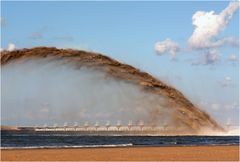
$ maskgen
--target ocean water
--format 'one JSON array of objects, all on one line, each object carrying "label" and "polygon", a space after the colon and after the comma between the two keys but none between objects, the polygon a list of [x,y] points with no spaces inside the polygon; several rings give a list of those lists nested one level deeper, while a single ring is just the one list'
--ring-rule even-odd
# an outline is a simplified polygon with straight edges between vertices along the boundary
[{"label": "ocean water", "polygon": [[239,136],[87,136],[65,135],[60,135],[54,134],[50,135],[44,134],[31,134],[27,133],[27,134],[23,133],[19,134],[9,133],[1,133],[1,149],[19,149],[26,148],[24,149],[30,148],[28,149],[35,148],[71,148],[94,147],[120,147],[143,146],[189,146],[212,145],[239,145]]}]

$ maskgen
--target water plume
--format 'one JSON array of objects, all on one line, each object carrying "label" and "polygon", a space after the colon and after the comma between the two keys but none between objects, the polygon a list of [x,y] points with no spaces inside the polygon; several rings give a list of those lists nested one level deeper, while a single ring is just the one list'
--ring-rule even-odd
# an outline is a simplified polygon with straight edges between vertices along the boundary
[{"label": "water plume", "polygon": [[2,124],[13,125],[31,125],[47,123],[62,123],[66,122],[74,124],[76,121],[83,125],[88,120],[93,126],[96,121],[103,125],[108,121],[114,123],[118,120],[127,125],[129,120],[133,120],[133,124],[138,124],[144,121],[144,125],[156,125],[161,126],[168,130],[179,130],[186,133],[196,134],[206,129],[221,131],[223,130],[210,116],[196,107],[180,92],[148,74],[128,65],[120,63],[110,58],[100,54],[68,49],[62,49],[42,47],[37,48],[17,50],[9,52],[4,51],[1,55],[2,75]]}]

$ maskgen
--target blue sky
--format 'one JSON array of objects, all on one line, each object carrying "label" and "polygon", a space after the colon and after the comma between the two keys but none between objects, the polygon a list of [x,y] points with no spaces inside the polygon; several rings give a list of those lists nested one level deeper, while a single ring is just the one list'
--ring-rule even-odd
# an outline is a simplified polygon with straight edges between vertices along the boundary
[{"label": "blue sky", "polygon": [[[36,46],[55,46],[61,48],[73,48],[99,52],[121,61],[132,65],[155,76],[180,90],[196,104],[200,104],[201,108],[210,113],[219,121],[223,123],[230,119],[235,125],[238,121],[239,105],[239,45],[232,45],[228,41],[216,47],[196,48],[192,48],[188,41],[195,29],[192,23],[192,17],[198,11],[203,11],[207,13],[215,10],[215,14],[219,14],[228,7],[229,1],[213,2],[188,2],[1,2],[1,47],[6,50],[10,42],[17,48],[30,48]],[[222,28],[218,26],[216,27],[222,29],[209,39],[210,43],[219,41],[230,37],[235,39],[239,39],[239,8]],[[168,50],[162,51],[157,50],[155,46],[157,42],[161,42],[165,45],[164,40],[168,39],[177,44],[173,59],[169,59]],[[170,52],[173,47],[171,43],[169,47]],[[230,109],[225,107],[229,106],[234,106]]]}]

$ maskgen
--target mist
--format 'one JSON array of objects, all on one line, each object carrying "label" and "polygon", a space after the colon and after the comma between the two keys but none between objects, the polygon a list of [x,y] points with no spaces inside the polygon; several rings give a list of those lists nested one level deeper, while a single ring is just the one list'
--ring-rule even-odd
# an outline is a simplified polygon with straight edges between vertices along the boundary
[{"label": "mist", "polygon": [[[86,121],[90,124],[95,124],[96,120],[103,126],[108,119],[114,126],[119,119],[123,124],[127,124],[130,119],[135,125],[140,121],[151,124],[154,120],[150,117],[158,106],[158,114],[161,114],[158,119],[158,123],[167,123],[171,125],[174,121],[172,113],[173,109],[167,109],[165,98],[155,94],[146,93],[138,86],[123,80],[117,80],[112,77],[106,75],[103,71],[90,69],[86,67],[77,68],[70,64],[66,64],[62,61],[49,59],[31,60],[27,60],[15,61],[2,66],[2,125],[30,126],[47,124],[52,125],[55,123],[62,126],[66,121],[70,126],[77,122],[82,126]],[[164,109],[160,105],[165,105]]]}]

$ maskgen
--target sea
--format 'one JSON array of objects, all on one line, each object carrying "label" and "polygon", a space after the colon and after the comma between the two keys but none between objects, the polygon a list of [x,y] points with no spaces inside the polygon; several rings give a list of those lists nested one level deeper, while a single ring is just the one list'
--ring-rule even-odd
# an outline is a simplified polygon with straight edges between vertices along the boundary
[{"label": "sea", "polygon": [[88,136],[60,134],[38,134],[20,133],[22,134],[16,133],[5,133],[1,132],[1,149],[23,149],[46,148],[85,148],[108,147],[127,147],[150,146],[201,146],[222,145],[239,145],[239,136]]}]

